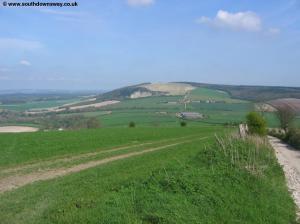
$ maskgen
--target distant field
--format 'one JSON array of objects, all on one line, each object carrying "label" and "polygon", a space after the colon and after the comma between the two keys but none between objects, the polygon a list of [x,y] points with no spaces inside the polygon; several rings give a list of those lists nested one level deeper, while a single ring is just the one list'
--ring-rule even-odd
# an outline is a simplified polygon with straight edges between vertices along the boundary
[{"label": "distant field", "polygon": [[80,100],[78,99],[80,98],[75,98],[71,99],[61,100],[56,100],[38,101],[29,102],[17,104],[9,104],[1,105],[0,103],[0,109],[6,109],[10,110],[23,111],[31,109],[44,108],[61,106],[65,104],[72,103]]},{"label": "distant field", "polygon": [[276,86],[278,87],[272,86],[253,86],[231,85],[209,84],[202,83],[188,82],[182,82],[188,84],[189,84],[195,87],[209,88],[210,89],[217,90],[221,90],[226,92],[230,94],[231,97],[235,99],[248,100],[255,102],[263,102],[276,99],[287,98],[300,98],[300,88],[298,87],[284,87]]},{"label": "distant field", "polygon": [[[184,96],[159,96],[155,97],[150,97],[137,99],[125,100],[118,104],[104,108],[113,112],[109,115],[99,116],[101,123],[105,126],[121,126],[127,125],[130,121],[134,121],[137,125],[156,126],[177,126],[179,121],[175,114],[181,111],[185,111],[185,105],[181,102]],[[189,103],[187,106],[187,111],[193,111],[202,113],[207,117],[203,120],[193,121],[187,121],[191,125],[201,125],[201,123],[214,123],[221,124],[231,122],[240,122],[245,120],[245,116],[249,111],[253,110],[253,104],[245,101],[236,101],[231,103]],[[225,99],[231,99],[223,93],[217,93],[213,91],[217,99],[221,99],[221,95]],[[210,96],[212,92],[204,90],[206,92],[206,96]],[[159,112],[166,112],[164,114]]]},{"label": "distant field", "polygon": [[239,103],[246,102],[241,100],[232,99],[228,93],[224,91],[216,90],[205,88],[196,88],[190,92],[190,99],[194,101],[200,101],[198,100],[204,101],[208,100],[215,101],[223,101],[229,103]]},{"label": "distant field", "polygon": [[[96,117],[100,122],[102,127],[124,127],[128,126],[129,122],[135,122],[136,126],[147,127],[175,127],[179,125],[180,120],[176,117],[176,113],[186,111],[198,112],[204,115],[205,119],[193,121],[187,121],[189,126],[198,126],[206,123],[213,124],[223,124],[244,122],[246,114],[254,109],[254,102],[232,99],[227,92],[200,87],[193,90],[186,96],[156,96],[134,99],[124,99],[119,103],[113,105],[109,105],[102,108],[85,108],[82,112],[78,111],[70,112],[60,112],[57,116],[64,118],[73,115],[82,115],[88,117]],[[1,106],[14,110],[24,111],[29,109],[58,106],[78,100],[77,98],[67,100],[34,102],[23,104],[9,105]],[[27,125],[41,128],[41,125],[24,121],[13,121],[11,122],[4,122],[0,125]],[[266,118],[270,127],[275,127],[279,125],[275,115],[271,113],[266,113]],[[187,104],[185,109],[184,100],[189,99],[191,102]],[[300,120],[298,118],[296,124],[300,124]]]}]

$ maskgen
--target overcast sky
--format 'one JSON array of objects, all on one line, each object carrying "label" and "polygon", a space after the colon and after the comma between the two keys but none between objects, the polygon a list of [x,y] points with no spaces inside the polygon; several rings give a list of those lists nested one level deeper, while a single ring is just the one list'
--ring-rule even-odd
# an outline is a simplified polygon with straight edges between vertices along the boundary
[{"label": "overcast sky", "polygon": [[[25,7],[19,8],[3,7],[0,1],[0,90],[9,89],[110,89],[130,84],[145,82],[187,81],[230,84],[267,85],[300,86],[300,0],[230,0],[209,0],[205,1],[189,0],[78,0],[79,7]],[[26,0],[19,0],[15,2],[26,2]]]}]

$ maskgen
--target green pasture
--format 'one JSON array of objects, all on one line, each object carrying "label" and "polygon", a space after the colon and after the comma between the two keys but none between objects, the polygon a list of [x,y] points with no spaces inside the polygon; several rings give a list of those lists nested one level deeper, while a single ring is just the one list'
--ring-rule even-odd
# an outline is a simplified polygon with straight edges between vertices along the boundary
[{"label": "green pasture", "polygon": [[247,102],[245,101],[234,99],[232,99],[228,93],[224,91],[216,90],[205,88],[197,88],[193,90],[192,90],[189,95],[189,98],[194,101],[204,101],[208,100],[219,101],[223,101],[229,103],[238,103]]},{"label": "green pasture", "polygon": [[[19,158],[12,163],[1,160],[1,165],[6,167],[31,161],[38,161],[51,157],[92,151],[99,147],[113,147],[123,144],[186,136],[197,133],[198,137],[191,142],[167,148],[142,155],[113,162],[52,180],[37,182],[6,193],[0,194],[0,215],[2,224],[33,223],[130,223],[226,223],[280,224],[295,223],[295,206],[286,186],[283,172],[277,161],[273,152],[267,145],[255,144],[251,141],[222,138],[222,146],[215,142],[214,133],[222,137],[224,129],[219,126],[207,126],[200,128],[137,128],[133,129],[119,128],[111,128],[88,131],[40,133],[13,135],[0,135],[0,142],[2,150],[10,152],[10,156],[5,159],[11,161],[15,157]],[[203,140],[204,135],[209,138]],[[1,158],[6,154],[2,152]]]},{"label": "green pasture", "polygon": [[45,108],[62,106],[62,105],[79,101],[78,97],[73,99],[59,100],[53,100],[39,101],[35,101],[17,104],[9,104],[1,105],[0,103],[0,109],[14,110],[17,111],[24,111],[32,109],[36,109]]},{"label": "green pasture", "polygon": [[143,128],[108,128],[74,131],[54,131],[46,132],[24,133],[13,134],[13,133],[0,134],[0,144],[1,148],[0,153],[0,168],[3,168],[7,166],[13,166],[22,163],[27,163],[45,160],[57,156],[71,155],[93,151],[94,150],[105,149],[113,145],[121,145],[130,143],[134,143],[178,137],[200,133],[204,130],[211,132],[217,131],[221,127],[215,126],[202,125],[202,127],[181,128],[178,124],[177,128]]}]

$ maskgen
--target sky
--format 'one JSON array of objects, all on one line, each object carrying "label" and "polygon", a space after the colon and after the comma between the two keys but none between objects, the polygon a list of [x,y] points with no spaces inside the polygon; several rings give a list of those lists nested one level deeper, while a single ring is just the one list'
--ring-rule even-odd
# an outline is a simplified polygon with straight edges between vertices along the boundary
[{"label": "sky", "polygon": [[[250,85],[300,86],[300,0],[209,0],[205,1],[189,0],[77,0],[78,6],[68,7],[39,6],[33,7],[3,7],[4,0],[0,0],[0,90],[15,89],[90,89],[107,90],[133,84],[148,82],[165,82],[188,81],[208,83]],[[74,2],[71,0],[43,0],[40,2]],[[6,0],[7,3],[16,2],[29,2],[33,0]]]}]

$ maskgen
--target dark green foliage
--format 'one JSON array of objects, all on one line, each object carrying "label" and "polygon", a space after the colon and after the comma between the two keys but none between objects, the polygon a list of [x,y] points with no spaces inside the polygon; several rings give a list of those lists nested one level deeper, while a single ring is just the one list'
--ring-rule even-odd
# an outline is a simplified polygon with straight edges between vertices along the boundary
[{"label": "dark green foliage", "polygon": [[183,121],[181,121],[180,124],[181,127],[186,127],[187,126],[187,122]]},{"label": "dark green foliage", "polygon": [[284,141],[297,149],[300,149],[300,130],[295,128],[290,128],[286,133],[284,137],[281,139]]},{"label": "dark green foliage", "polygon": [[226,127],[237,127],[239,124],[239,122],[225,122],[224,125]]},{"label": "dark green foliage", "polygon": [[89,128],[89,129],[94,128],[98,128],[100,127],[100,123],[98,119],[96,117],[92,117],[88,118],[82,115],[72,115],[63,117],[55,115],[51,115],[46,117],[41,121],[41,123],[42,127],[47,130],[55,130],[59,129],[70,130],[75,130]]},{"label": "dark green foliage", "polygon": [[295,111],[291,108],[287,106],[288,107],[278,107],[276,113],[276,115],[280,123],[281,128],[285,130],[286,131],[288,131],[289,128],[291,128],[293,122],[296,117],[296,115]]},{"label": "dark green foliage", "polygon": [[278,138],[292,146],[296,149],[300,150],[300,129],[294,128],[290,128],[286,133],[284,130],[278,129],[271,130],[268,134],[270,135]]},{"label": "dark green foliage", "polygon": [[260,135],[262,136],[267,134],[267,127],[266,122],[262,116],[259,113],[255,112],[251,112],[247,115],[246,120],[247,118],[247,123],[249,130],[250,134],[255,134]]},{"label": "dark green foliage", "polygon": [[90,129],[98,128],[100,127],[100,123],[99,119],[98,119],[95,117],[91,117],[87,119],[87,128]]},{"label": "dark green foliage", "polygon": [[130,124],[128,125],[130,128],[134,128],[136,126],[135,122],[132,121],[128,123]]},{"label": "dark green foliage", "polygon": [[284,140],[286,137],[286,132],[284,130],[278,129],[272,129],[268,131],[268,134],[271,136],[273,136],[282,140]]}]

